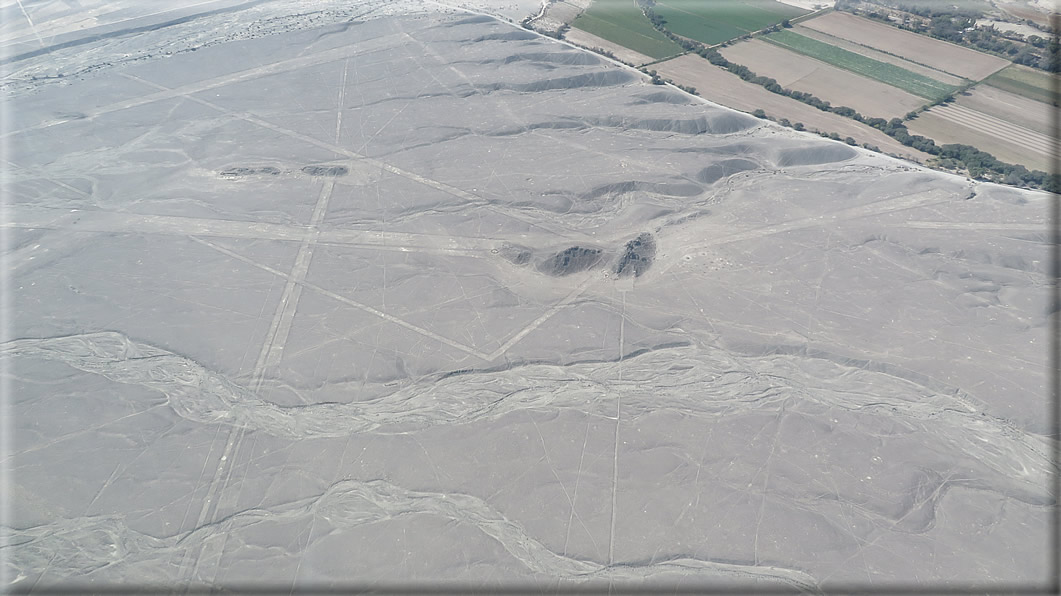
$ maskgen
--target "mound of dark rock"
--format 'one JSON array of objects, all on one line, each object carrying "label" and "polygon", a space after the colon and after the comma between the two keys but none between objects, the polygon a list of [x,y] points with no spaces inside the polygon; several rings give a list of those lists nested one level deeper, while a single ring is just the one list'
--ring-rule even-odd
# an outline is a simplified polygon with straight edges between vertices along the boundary
[{"label": "mound of dark rock", "polygon": [[346,175],[349,171],[347,167],[338,165],[331,166],[311,165],[302,168],[302,172],[303,172],[311,176],[328,177],[336,177]]},{"label": "mound of dark rock", "polygon": [[529,248],[519,245],[506,243],[496,250],[500,256],[511,263],[520,266],[525,265],[530,262],[533,254]]},{"label": "mound of dark rock", "polygon": [[538,265],[538,271],[553,276],[564,276],[586,270],[597,264],[601,259],[603,254],[602,250],[590,247],[573,246],[551,256]]},{"label": "mound of dark rock", "polygon": [[262,166],[260,167],[236,167],[228,168],[220,172],[219,175],[224,178],[236,178],[259,175],[266,175],[275,176],[281,174],[278,168],[270,166]]},{"label": "mound of dark rock", "polygon": [[646,232],[641,234],[636,238],[626,243],[622,254],[616,263],[614,271],[619,277],[627,277],[631,275],[638,277],[648,270],[652,263],[656,252],[656,244],[652,235]]}]

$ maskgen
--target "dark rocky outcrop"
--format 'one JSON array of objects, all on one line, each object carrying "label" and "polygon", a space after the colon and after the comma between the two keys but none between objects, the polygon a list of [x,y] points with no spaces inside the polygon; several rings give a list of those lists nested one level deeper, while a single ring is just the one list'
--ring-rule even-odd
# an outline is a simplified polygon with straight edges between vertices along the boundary
[{"label": "dark rocky outcrop", "polygon": [[586,270],[594,266],[601,260],[603,251],[597,248],[577,246],[573,246],[551,256],[538,265],[538,271],[553,276],[564,276]]},{"label": "dark rocky outcrop", "polygon": [[646,232],[641,234],[636,238],[626,243],[623,252],[615,266],[614,271],[619,277],[627,277],[631,275],[638,277],[648,270],[652,263],[656,252],[656,243],[652,235]]},{"label": "dark rocky outcrop", "polygon": [[258,167],[230,167],[218,173],[224,178],[237,178],[249,176],[262,175],[276,176],[281,173],[280,169],[272,166],[262,166]]},{"label": "dark rocky outcrop", "polygon": [[506,243],[497,249],[498,255],[513,264],[522,266],[530,262],[533,254],[530,248],[515,244]]},{"label": "dark rocky outcrop", "polygon": [[302,172],[303,172],[311,176],[334,177],[347,175],[349,171],[347,167],[338,165],[332,166],[311,165],[302,168]]}]

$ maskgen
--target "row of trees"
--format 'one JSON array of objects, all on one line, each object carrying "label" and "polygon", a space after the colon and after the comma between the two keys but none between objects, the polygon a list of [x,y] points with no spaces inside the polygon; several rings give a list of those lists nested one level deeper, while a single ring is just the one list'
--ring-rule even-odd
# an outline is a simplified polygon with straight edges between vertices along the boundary
[{"label": "row of trees", "polygon": [[[804,125],[800,122],[792,123],[786,118],[776,119],[770,116],[762,109],[757,109],[753,111],[752,115],[762,119],[768,119],[786,127],[792,128],[798,131],[802,131],[806,130]],[[844,142],[849,145],[858,146],[857,141],[852,137],[841,138],[839,134],[835,132],[828,133],[821,131],[813,131],[825,138]],[[861,146],[867,149],[880,153],[881,149],[877,146],[864,142]]]}]

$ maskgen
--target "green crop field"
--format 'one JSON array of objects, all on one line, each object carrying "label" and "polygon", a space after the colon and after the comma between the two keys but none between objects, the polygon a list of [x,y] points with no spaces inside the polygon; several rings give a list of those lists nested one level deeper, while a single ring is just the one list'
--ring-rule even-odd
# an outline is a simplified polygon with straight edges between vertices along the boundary
[{"label": "green crop field", "polygon": [[867,77],[931,100],[939,99],[953,92],[957,87],[940,82],[933,79],[892,64],[884,63],[838,47],[785,30],[764,36],[765,40],[785,48]]},{"label": "green crop field", "polygon": [[594,0],[588,9],[581,14],[572,22],[571,26],[582,30],[655,59],[660,59],[680,54],[683,50],[679,46],[655,29],[639,8],[635,0]]},{"label": "green crop field", "polygon": [[656,0],[654,13],[666,20],[666,28],[675,34],[712,45],[733,39],[741,36],[808,13],[808,11],[772,0]]},{"label": "green crop field", "polygon": [[1056,100],[1053,96],[1051,89],[1051,82],[1050,75],[1044,72],[1012,65],[993,74],[983,81],[984,83],[1009,92],[1035,100],[1051,104]]}]

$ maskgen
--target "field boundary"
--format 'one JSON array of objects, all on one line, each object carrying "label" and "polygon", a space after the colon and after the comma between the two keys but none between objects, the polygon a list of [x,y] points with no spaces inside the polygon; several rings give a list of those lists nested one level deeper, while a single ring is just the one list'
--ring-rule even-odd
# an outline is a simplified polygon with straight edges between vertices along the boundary
[{"label": "field boundary", "polygon": [[[722,6],[721,14],[711,15],[711,7],[701,13],[702,6],[712,6],[711,2],[703,2],[697,7],[684,7],[671,3],[675,0],[658,0],[651,6],[641,8],[657,30],[664,24],[671,35],[687,39],[693,43],[714,46],[753,36],[776,27],[784,22],[806,17],[822,11],[812,11],[774,1],[771,7],[760,6],[741,0],[716,0],[715,7]],[[680,24],[680,32],[672,27]],[[678,14],[688,18],[678,19]]]},{"label": "field boundary", "polygon": [[[1018,73],[1022,71],[1014,64],[997,71],[981,81],[983,84],[1049,105],[1056,105],[1059,98],[1055,97],[1050,89],[1044,88],[1008,75],[1005,71],[1012,70]],[[1033,70],[1029,75],[1036,76],[1043,76],[1048,79],[1049,74]]]},{"label": "field boundary", "polygon": [[[776,46],[808,57],[818,61],[908,92],[930,101],[934,101],[953,94],[959,87],[944,83],[905,69],[899,66],[882,62],[830,44],[789,31],[779,31],[759,38]],[[831,59],[823,53],[813,51],[810,46],[817,46],[828,48],[838,57],[849,57],[850,60]],[[863,63],[866,68],[858,69],[856,63]],[[786,43],[784,38],[793,38],[791,43]],[[884,73],[895,73],[894,77]],[[900,80],[905,77],[909,82]],[[800,43],[809,47],[800,47]]]},{"label": "field boundary", "polygon": [[[570,22],[570,26],[655,60],[667,59],[679,55],[683,52],[683,48],[673,40],[659,32],[645,16],[644,12],[634,0],[629,0],[629,4],[616,2],[606,2],[597,0]],[[601,13],[606,13],[612,18],[605,18]],[[612,12],[608,12],[609,7],[616,8]]]},{"label": "field boundary", "polygon": [[789,20],[790,24],[794,25],[821,16],[823,16],[828,13],[837,10],[832,5],[809,13]]},{"label": "field boundary", "polygon": [[822,31],[814,30],[818,33],[824,35],[856,45],[874,51],[891,56],[895,58],[907,61],[913,64],[939,72],[946,75],[975,83],[980,81],[971,79],[922,63],[910,58],[899,55],[881,48],[876,48],[859,42],[854,40],[847,40]]},{"label": "field boundary", "polygon": [[[1009,60],[952,42],[898,27],[843,10],[832,11],[837,16],[828,23],[824,23],[820,26],[828,28],[856,27],[879,28],[890,32],[891,47],[902,44],[905,40],[912,39],[940,45],[955,51],[950,68],[954,68],[953,64],[968,65],[969,56],[979,56],[986,60],[1001,62],[1000,66],[979,77],[962,75],[940,66],[925,64],[906,56],[882,47],[869,45],[854,36],[848,37],[814,27],[810,22],[803,22],[804,26],[874,50],[889,54],[966,80],[980,81],[1011,64]],[[902,41],[894,36],[906,36]],[[855,22],[846,22],[851,18]],[[985,65],[984,72],[989,67]]]}]

